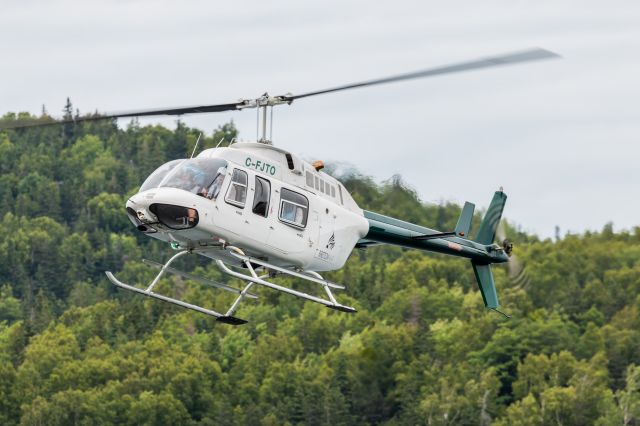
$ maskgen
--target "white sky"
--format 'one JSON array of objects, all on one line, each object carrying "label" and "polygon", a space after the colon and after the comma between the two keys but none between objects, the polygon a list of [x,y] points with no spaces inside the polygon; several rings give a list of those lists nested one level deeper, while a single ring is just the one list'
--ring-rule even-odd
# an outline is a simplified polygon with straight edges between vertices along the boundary
[{"label": "white sky", "polygon": [[[619,229],[640,225],[639,171],[640,99],[640,1],[622,1],[397,1],[380,4],[370,1],[237,1],[233,2],[189,1],[176,2],[141,0],[65,1],[3,0],[0,15],[0,115],[10,110],[38,113],[43,103],[52,114],[61,110],[67,95],[81,111],[113,111],[227,102],[258,96],[267,90],[272,94],[296,93],[540,46],[561,54],[561,59],[419,80],[304,99],[275,110],[274,143],[310,159],[347,162],[380,181],[398,172],[427,201],[471,201],[485,208],[494,190],[502,185],[510,196],[505,217],[542,236],[552,236],[556,224],[563,232],[599,229],[610,220]],[[186,123],[209,131],[233,118],[245,140],[255,138],[255,110],[183,118]],[[159,121],[171,126],[174,120],[141,119],[142,124]]]}]

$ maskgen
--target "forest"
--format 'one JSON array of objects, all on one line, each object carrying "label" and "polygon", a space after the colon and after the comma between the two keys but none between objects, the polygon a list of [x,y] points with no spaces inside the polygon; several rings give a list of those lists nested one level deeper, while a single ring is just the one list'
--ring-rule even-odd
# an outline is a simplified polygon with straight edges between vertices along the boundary
[{"label": "forest", "polygon": [[[171,248],[138,232],[127,219],[124,203],[154,169],[166,161],[189,156],[201,131],[178,121],[175,130],[132,122],[122,128],[112,121],[0,131],[0,425],[368,425],[640,425],[640,227],[616,233],[611,224],[598,231],[545,240],[521,231],[515,223],[505,225],[525,272],[515,279],[504,266],[493,266],[500,299],[510,319],[485,309],[470,266],[465,260],[392,247],[374,247],[355,251],[343,269],[326,276],[347,286],[339,300],[358,309],[356,315],[338,312],[266,289],[255,290],[261,298],[243,303],[238,314],[250,323],[235,327],[217,322],[208,316],[125,292],[109,284],[103,272],[109,269],[125,282],[143,284],[151,279],[155,271],[140,262],[143,258],[161,261],[171,256]],[[427,204],[397,175],[380,184],[354,171],[338,176],[362,208],[441,230],[453,229],[461,208],[453,203]],[[229,305],[231,295],[176,277],[166,277],[158,284],[161,292],[210,307]],[[209,261],[189,256],[180,260],[179,268],[232,285]],[[201,149],[239,136],[232,122],[203,137]],[[48,120],[47,115],[6,114],[0,121]],[[295,287],[303,284],[278,278]]]}]

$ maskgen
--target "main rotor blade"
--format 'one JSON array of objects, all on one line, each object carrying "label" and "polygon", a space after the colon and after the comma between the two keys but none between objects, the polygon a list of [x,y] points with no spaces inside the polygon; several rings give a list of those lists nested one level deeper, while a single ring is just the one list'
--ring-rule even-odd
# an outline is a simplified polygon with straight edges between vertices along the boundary
[{"label": "main rotor blade", "polygon": [[122,118],[147,116],[170,115],[180,115],[196,113],[221,112],[225,111],[236,110],[239,106],[244,104],[244,102],[238,102],[234,103],[213,105],[207,105],[175,108],[161,109],[140,110],[109,114],[105,114],[99,118]]},{"label": "main rotor blade", "polygon": [[539,48],[529,50],[444,66],[378,79],[344,85],[332,88],[295,95],[286,94],[282,96],[270,97],[266,94],[255,100],[243,100],[233,103],[172,108],[138,110],[115,113],[97,113],[69,119],[55,119],[46,117],[9,121],[0,120],[0,130],[45,126],[111,119],[135,117],[171,115],[179,115],[228,111],[290,103],[296,99],[351,89],[446,74],[473,70],[559,57],[558,54]]},{"label": "main rotor blade", "polygon": [[240,102],[212,105],[207,105],[173,108],[137,110],[104,114],[99,113],[77,117],[66,120],[61,120],[43,121],[39,118],[23,120],[19,119],[15,121],[4,123],[0,121],[0,130],[9,129],[14,129],[28,127],[34,127],[90,121],[121,118],[150,116],[171,115],[180,115],[197,113],[221,112],[226,111],[237,110],[240,105],[246,105],[244,101]]},{"label": "main rotor blade", "polygon": [[429,77],[446,74],[500,66],[545,59],[560,58],[559,54],[540,48],[535,48],[528,50],[466,62],[449,65],[403,74],[361,82],[354,83],[327,89],[304,93],[297,95],[285,95],[281,97],[288,101],[317,95],[330,93],[345,90],[370,86],[389,83],[413,79]]}]

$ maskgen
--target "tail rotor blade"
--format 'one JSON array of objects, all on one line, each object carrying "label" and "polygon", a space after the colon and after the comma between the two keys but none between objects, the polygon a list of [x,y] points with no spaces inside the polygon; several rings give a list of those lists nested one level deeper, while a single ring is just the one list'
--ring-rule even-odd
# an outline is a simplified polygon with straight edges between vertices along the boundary
[{"label": "tail rotor blade", "polygon": [[[526,265],[514,254],[509,251],[508,253],[509,257],[509,261],[507,262],[508,278],[513,284],[515,288],[524,288],[528,286],[530,279],[527,273]],[[496,232],[496,237],[506,250],[508,246],[511,246],[507,235],[505,222],[503,219],[498,225]]]},{"label": "tail rotor blade", "polygon": [[496,232],[496,237],[498,241],[502,242],[507,238],[506,235],[506,230],[504,222],[504,220],[501,220],[498,225]]},{"label": "tail rotor blade", "polygon": [[508,275],[510,280],[514,285],[515,288],[525,288],[529,285],[530,279],[527,273],[526,266],[521,262],[517,256],[512,255],[508,263]]}]

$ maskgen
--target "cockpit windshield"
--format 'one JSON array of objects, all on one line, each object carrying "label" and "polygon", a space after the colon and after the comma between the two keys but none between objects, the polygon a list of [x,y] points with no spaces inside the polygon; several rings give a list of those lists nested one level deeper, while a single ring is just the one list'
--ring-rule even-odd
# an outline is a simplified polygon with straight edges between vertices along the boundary
[{"label": "cockpit windshield", "polygon": [[166,163],[156,169],[144,182],[140,188],[139,192],[158,187],[160,183],[170,171],[182,162],[187,160],[183,159],[178,159]]},{"label": "cockpit windshield", "polygon": [[227,161],[217,158],[193,158],[182,162],[169,173],[160,183],[157,187],[169,187],[182,189],[201,196],[211,199],[215,199],[220,191],[227,169]]}]

